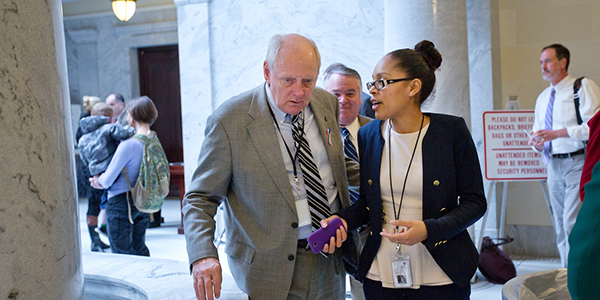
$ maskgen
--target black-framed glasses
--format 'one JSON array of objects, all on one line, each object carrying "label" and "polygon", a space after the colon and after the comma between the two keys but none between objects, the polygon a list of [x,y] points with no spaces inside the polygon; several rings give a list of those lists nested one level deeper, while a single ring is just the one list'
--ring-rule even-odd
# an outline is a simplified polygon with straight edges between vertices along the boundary
[{"label": "black-framed glasses", "polygon": [[399,79],[387,79],[389,80],[382,79],[369,82],[366,83],[367,89],[369,90],[373,87],[374,87],[378,90],[382,89],[388,85],[393,83],[398,82],[409,80],[411,80],[414,78],[403,78]]}]

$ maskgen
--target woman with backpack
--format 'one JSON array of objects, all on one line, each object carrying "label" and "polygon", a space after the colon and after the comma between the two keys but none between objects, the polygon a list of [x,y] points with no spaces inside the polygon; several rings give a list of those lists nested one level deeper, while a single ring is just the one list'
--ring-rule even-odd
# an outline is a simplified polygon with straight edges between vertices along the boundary
[{"label": "woman with backpack", "polygon": [[[137,180],[144,153],[144,143],[136,136],[155,134],[149,129],[158,116],[157,110],[151,99],[145,95],[127,103],[126,108],[128,125],[136,129],[136,135],[120,143],[106,171],[100,175],[90,178],[90,182],[93,187],[99,189],[108,189],[108,198],[107,209],[109,241],[112,252],[126,254],[149,256],[149,251],[145,243],[145,234],[149,221],[149,214],[141,212],[133,205],[129,185],[134,186]],[[123,175],[125,167],[129,183]]]}]

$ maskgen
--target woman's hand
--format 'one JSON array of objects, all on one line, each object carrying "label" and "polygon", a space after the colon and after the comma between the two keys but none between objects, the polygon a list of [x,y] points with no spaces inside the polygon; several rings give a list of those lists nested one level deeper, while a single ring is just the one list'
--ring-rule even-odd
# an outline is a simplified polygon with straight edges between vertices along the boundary
[{"label": "woman's hand", "polygon": [[97,189],[105,189],[99,184],[98,179],[99,175],[97,174],[92,177],[89,178],[90,185],[94,188]]},{"label": "woman's hand", "polygon": [[427,239],[427,230],[425,225],[423,221],[409,221],[393,220],[389,222],[395,226],[401,226],[406,228],[401,228],[401,232],[397,233],[388,233],[385,228],[380,234],[384,237],[388,238],[392,243],[395,243],[412,246]]},{"label": "woman's hand", "polygon": [[[322,252],[329,253],[334,253],[336,247],[339,248],[341,247],[343,242],[347,239],[347,234],[346,230],[348,225],[346,221],[342,218],[336,215],[333,215],[328,218],[321,221],[321,227],[326,228],[331,220],[338,217],[342,220],[343,227],[339,227],[336,231],[336,236],[331,237],[329,244],[325,244],[323,248]],[[330,247],[329,245],[335,245]]]}]

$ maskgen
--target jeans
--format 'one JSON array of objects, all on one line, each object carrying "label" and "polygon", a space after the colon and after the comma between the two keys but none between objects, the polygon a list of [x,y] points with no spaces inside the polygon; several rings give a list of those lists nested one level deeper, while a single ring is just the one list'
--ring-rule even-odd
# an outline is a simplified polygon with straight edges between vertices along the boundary
[{"label": "jeans", "polygon": [[[107,204],[107,226],[111,250],[115,253],[127,254],[145,256],[150,256],[149,251],[145,243],[145,234],[149,221],[149,214],[140,212],[137,210],[131,201],[131,197],[129,197],[129,204],[125,192],[116,196],[109,198]],[[132,219],[135,224],[130,224],[128,213],[128,206],[130,206]]]}]

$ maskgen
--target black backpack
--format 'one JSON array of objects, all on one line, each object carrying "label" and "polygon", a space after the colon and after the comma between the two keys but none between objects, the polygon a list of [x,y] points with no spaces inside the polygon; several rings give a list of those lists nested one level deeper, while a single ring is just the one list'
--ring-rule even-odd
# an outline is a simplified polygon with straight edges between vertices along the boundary
[{"label": "black backpack", "polygon": [[578,78],[574,83],[573,87],[574,91],[574,102],[577,120],[578,125],[581,125],[583,122],[579,109],[580,105],[579,88],[580,90],[582,79],[586,77],[585,76]]}]

